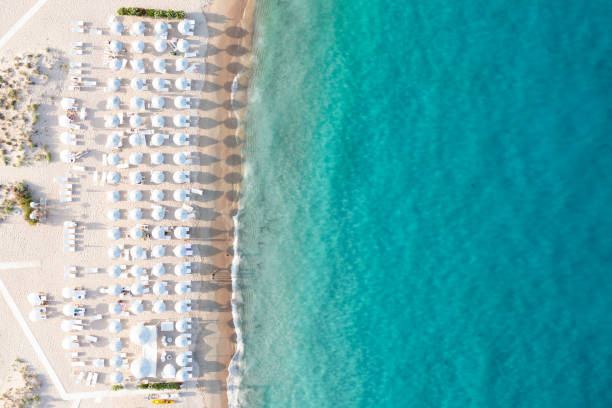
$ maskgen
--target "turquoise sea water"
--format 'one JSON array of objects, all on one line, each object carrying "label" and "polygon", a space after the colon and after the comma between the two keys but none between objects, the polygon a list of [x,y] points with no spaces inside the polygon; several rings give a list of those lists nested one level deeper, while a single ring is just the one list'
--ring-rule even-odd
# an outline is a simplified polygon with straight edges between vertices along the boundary
[{"label": "turquoise sea water", "polygon": [[244,341],[239,398],[244,407],[611,407],[612,395],[612,4],[608,1],[504,1],[258,0],[255,70],[250,93],[243,207],[239,219],[240,272],[243,301],[239,306]]}]

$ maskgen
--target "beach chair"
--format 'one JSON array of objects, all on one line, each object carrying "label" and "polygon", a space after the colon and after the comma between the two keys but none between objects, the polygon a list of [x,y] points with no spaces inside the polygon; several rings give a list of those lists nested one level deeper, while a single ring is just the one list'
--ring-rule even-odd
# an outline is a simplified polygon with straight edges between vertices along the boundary
[{"label": "beach chair", "polygon": [[191,52],[185,53],[185,58],[192,58],[197,56],[197,52],[193,51],[195,52]]},{"label": "beach chair", "polygon": [[74,358],[78,357],[79,352],[68,352],[70,353],[66,353],[65,356],[70,358]]},{"label": "beach chair", "polygon": [[83,63],[78,61],[74,61],[70,62],[70,64],[71,69],[72,68],[81,67],[83,66]]},{"label": "beach chair", "polygon": [[71,30],[73,33],[83,33],[85,32],[84,28],[78,27],[72,27]]},{"label": "beach chair", "polygon": [[98,83],[94,80],[91,80],[87,81],[83,81],[84,86],[91,87],[95,87],[97,84]]},{"label": "beach chair", "polygon": [[84,371],[80,371],[76,379],[75,380],[75,384],[80,384],[83,379],[85,375],[85,373]]},{"label": "beach chair", "polygon": [[71,45],[73,47],[81,47],[83,46],[83,42],[72,42]]},{"label": "beach chair", "polygon": [[94,273],[98,273],[98,268],[86,268],[85,271],[85,273],[91,274]]},{"label": "beach chair", "polygon": [[193,64],[183,71],[186,73],[190,73],[194,71],[197,67],[197,65]]},{"label": "beach chair", "polygon": [[74,26],[84,26],[84,21],[71,21],[71,25]]},{"label": "beach chair", "polygon": [[86,365],[84,361],[72,361],[71,364],[72,367],[84,367]]},{"label": "beach chair", "polygon": [[98,35],[102,35],[103,33],[103,31],[99,29],[97,29],[91,28],[89,32],[90,32],[90,34]]},{"label": "beach chair", "polygon": [[71,52],[73,55],[81,55],[83,54],[83,50],[81,49],[72,49]]},{"label": "beach chair", "polygon": [[88,342],[92,343],[96,343],[98,339],[96,336],[88,335],[84,337]]},{"label": "beach chair", "polygon": [[126,59],[122,59],[122,64],[121,69],[124,69],[126,66],[128,62],[128,60]]},{"label": "beach chair", "polygon": [[86,171],[87,171],[86,167],[82,166],[78,166],[74,165],[76,166],[72,166],[72,170],[85,172]]},{"label": "beach chair", "polygon": [[97,314],[99,315],[95,315],[90,318],[90,322],[91,321],[101,320],[103,318],[101,314]]},{"label": "beach chair", "polygon": [[69,72],[71,75],[80,75],[82,74],[82,70],[78,69],[70,69]]}]

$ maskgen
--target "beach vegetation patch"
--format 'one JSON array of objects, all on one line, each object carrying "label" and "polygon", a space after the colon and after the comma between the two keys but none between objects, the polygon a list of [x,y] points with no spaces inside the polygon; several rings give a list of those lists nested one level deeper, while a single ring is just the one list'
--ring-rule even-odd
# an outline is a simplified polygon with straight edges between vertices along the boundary
[{"label": "beach vegetation patch", "polygon": [[161,382],[159,383],[142,383],[137,386],[140,389],[167,390],[176,390],[180,389],[180,387],[181,383],[177,382]]},{"label": "beach vegetation patch", "polygon": [[28,186],[25,182],[19,182],[1,186],[0,192],[2,201],[1,203],[3,210],[1,216],[5,218],[13,212],[16,207],[20,208],[25,220],[31,225],[36,225],[39,220],[35,217],[31,217],[31,214],[37,209],[31,205],[34,201]]},{"label": "beach vegetation patch", "polygon": [[151,9],[132,7],[122,7],[117,10],[117,15],[127,16],[131,16],[150,17],[159,19],[163,18],[174,19],[185,19],[185,12],[181,10],[174,10],[170,9],[166,10],[158,9]]},{"label": "beach vegetation patch", "polygon": [[23,361],[19,359],[15,359],[10,365],[7,377],[1,384],[2,389],[0,395],[0,407],[11,407],[26,408],[39,406],[40,398],[37,392],[40,388],[41,384],[37,375],[31,371],[30,367]]}]

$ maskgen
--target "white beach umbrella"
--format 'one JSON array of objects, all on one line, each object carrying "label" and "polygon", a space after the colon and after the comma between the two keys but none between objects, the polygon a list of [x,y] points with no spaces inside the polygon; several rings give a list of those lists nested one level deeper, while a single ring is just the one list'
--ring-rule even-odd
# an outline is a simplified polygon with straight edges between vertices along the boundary
[{"label": "white beach umbrella", "polygon": [[154,95],[151,99],[151,107],[155,109],[163,109],[165,105],[165,99],[162,97],[158,95]]},{"label": "white beach umbrella", "polygon": [[62,108],[62,109],[67,110],[74,108],[74,99],[70,98],[62,98],[60,104]]},{"label": "white beach umbrella", "polygon": [[28,302],[33,306],[37,306],[42,304],[42,301],[40,297],[37,293],[29,293],[27,297]]},{"label": "white beach umbrella", "polygon": [[150,142],[150,146],[154,146],[157,147],[162,146],[165,140],[164,136],[161,134],[156,133],[151,136]]},{"label": "white beach umbrella", "polygon": [[109,44],[109,49],[114,53],[119,53],[123,48],[123,44],[121,41],[115,40],[111,40]]},{"label": "white beach umbrella", "polygon": [[149,328],[148,328],[142,324],[137,324],[131,328],[130,333],[130,341],[137,345],[143,345],[148,343],[152,338],[151,332]]},{"label": "white beach umbrella", "polygon": [[110,319],[108,323],[108,328],[109,332],[114,334],[119,333],[122,329],[123,328],[121,323],[120,320],[116,319]]},{"label": "white beach umbrella", "polygon": [[121,304],[114,302],[115,303],[110,303],[108,306],[108,312],[113,315],[119,315],[122,311],[122,309]]},{"label": "white beach umbrella", "polygon": [[181,295],[183,295],[189,292],[190,291],[189,284],[186,282],[179,282],[175,284],[175,293]]},{"label": "white beach umbrella", "polygon": [[132,53],[143,53],[145,45],[143,41],[139,40],[136,40],[131,43],[131,49]]},{"label": "white beach umbrella", "polygon": [[130,65],[135,73],[143,73],[145,72],[144,61],[141,59],[134,59],[130,61]]},{"label": "white beach umbrella", "polygon": [[167,231],[167,227],[165,226],[155,226],[152,230],[151,234],[153,238],[154,239],[158,240],[165,239],[165,232]]},{"label": "white beach umbrella", "polygon": [[142,183],[143,180],[141,172],[130,172],[129,174],[129,178],[132,185],[133,183],[133,185]]},{"label": "white beach umbrella", "polygon": [[144,110],[145,108],[145,103],[143,98],[136,96],[135,96],[130,99],[130,108],[133,110]]},{"label": "white beach umbrella", "polygon": [[138,152],[132,152],[129,157],[129,160],[128,160],[131,165],[138,165],[142,163],[143,155],[142,153]]},{"label": "white beach umbrella", "polygon": [[138,127],[142,126],[143,122],[141,115],[135,114],[130,117],[130,126],[134,127]]},{"label": "white beach umbrella", "polygon": [[143,232],[141,228],[136,226],[130,229],[130,238],[137,240],[143,238]]},{"label": "white beach umbrella", "polygon": [[121,236],[119,228],[115,227],[112,227],[107,230],[107,235],[109,239],[114,240],[118,240]]},{"label": "white beach umbrella", "polygon": [[62,341],[62,348],[66,350],[68,350],[79,347],[79,344],[76,342],[70,337],[65,337]]},{"label": "white beach umbrella", "polygon": [[154,47],[157,52],[165,52],[167,48],[167,44],[166,40],[161,39],[157,39],[154,44]]},{"label": "white beach umbrella", "polygon": [[148,360],[141,357],[136,359],[131,363],[130,370],[133,376],[137,379],[141,379],[150,376],[149,371],[151,370],[150,363]]},{"label": "white beach umbrella", "polygon": [[186,58],[182,57],[175,61],[175,65],[176,71],[184,71],[189,65],[189,63]]},{"label": "white beach umbrella", "polygon": [[166,22],[162,21],[157,21],[154,27],[154,32],[157,34],[163,34],[167,32],[168,30],[168,25]]},{"label": "white beach umbrella", "polygon": [[118,352],[122,350],[123,346],[123,342],[118,338],[111,338],[109,342],[109,347],[111,351]]},{"label": "white beach umbrella", "polygon": [[132,78],[132,81],[131,79],[130,84],[131,88],[138,91],[143,89],[145,82],[142,78]]},{"label": "white beach umbrella", "polygon": [[118,116],[114,114],[112,115],[108,115],[104,117],[105,121],[104,126],[107,128],[111,128],[118,127],[120,124],[120,120]]},{"label": "white beach umbrella", "polygon": [[119,219],[120,217],[120,210],[118,209],[109,209],[107,212],[107,218],[112,221],[115,221]]},{"label": "white beach umbrella", "polygon": [[30,311],[28,316],[30,321],[35,322],[39,321],[42,319],[43,315],[40,309],[34,309]]},{"label": "white beach umbrella", "polygon": [[164,207],[160,206],[155,206],[152,208],[152,212],[151,215],[154,220],[159,221],[164,219],[165,217],[165,211]]},{"label": "white beach umbrella", "polygon": [[123,376],[121,372],[117,371],[116,371],[112,373],[111,373],[109,378],[111,384],[120,384],[123,380]]},{"label": "white beach umbrella", "polygon": [[156,281],[154,285],[153,286],[153,290],[154,294],[159,295],[164,295],[168,293],[167,288],[167,283],[164,281]]},{"label": "white beach umbrella", "polygon": [[67,116],[63,115],[59,115],[61,116],[58,116],[58,121],[59,125],[63,127],[72,128],[73,126],[70,120]]},{"label": "white beach umbrella", "polygon": [[121,286],[118,284],[112,284],[107,288],[106,293],[111,296],[119,296],[121,292]]},{"label": "white beach umbrella", "polygon": [[132,246],[134,247],[130,248],[130,255],[135,259],[142,259],[146,256],[146,252],[139,246]]},{"label": "white beach umbrella", "polygon": [[187,347],[189,344],[189,339],[186,334],[180,334],[182,335],[178,335],[175,339],[175,345],[178,347]]},{"label": "white beach umbrella", "polygon": [[[189,359],[191,358],[187,352],[182,352],[177,355],[175,360],[178,365],[182,367],[189,365]],[[186,322],[186,320],[185,319],[181,319],[175,323],[178,331],[179,324],[180,324],[182,328],[183,326],[181,322]],[[184,332],[186,330],[179,330],[180,332]]]},{"label": "white beach umbrella", "polygon": [[154,70],[159,73],[166,73],[166,63],[165,59],[161,58],[155,58],[153,64]]},{"label": "white beach umbrella", "polygon": [[60,135],[60,139],[61,143],[68,145],[72,144],[75,139],[76,136],[73,134],[65,132],[62,132]]},{"label": "white beach umbrella", "polygon": [[187,89],[189,86],[189,80],[188,80],[184,77],[180,77],[175,80],[175,87],[180,90],[187,90]]},{"label": "white beach umbrella", "polygon": [[140,36],[144,35],[145,31],[145,26],[144,22],[140,21],[138,21],[133,23],[130,29],[130,33],[135,36]]},{"label": "white beach umbrella", "polygon": [[189,194],[188,190],[182,189],[178,189],[173,192],[173,199],[176,201],[180,202],[184,202],[189,201]]},{"label": "white beach umbrella", "polygon": [[116,58],[111,58],[108,63],[109,68],[113,71],[117,71],[121,69],[122,65],[122,63],[120,59]]},{"label": "white beach umbrella", "polygon": [[182,262],[176,265],[175,264],[174,271],[175,275],[180,276],[184,276],[190,273],[191,269],[191,265],[190,262]]},{"label": "white beach umbrella", "polygon": [[175,227],[174,232],[174,234],[175,238],[180,239],[187,239],[189,236],[189,229],[190,228],[181,226],[182,227]]},{"label": "white beach umbrella", "polygon": [[130,305],[130,312],[135,315],[140,315],[144,310],[144,308],[142,302],[136,301],[132,301]]},{"label": "white beach umbrella", "polygon": [[176,312],[180,314],[185,313],[189,310],[189,306],[187,302],[184,300],[182,300],[175,303],[175,307],[174,308]]},{"label": "white beach umbrella", "polygon": [[69,299],[73,297],[73,293],[74,293],[73,289],[68,287],[64,287],[61,292],[63,297],[67,299]]},{"label": "white beach umbrella", "polygon": [[109,258],[114,259],[116,259],[120,257],[121,255],[121,249],[117,246],[113,246],[108,249],[108,254]]},{"label": "white beach umbrella", "polygon": [[172,364],[168,363],[164,365],[164,366],[161,373],[162,378],[166,379],[170,379],[170,378],[174,379],[176,375],[176,369]]},{"label": "white beach umbrella", "polygon": [[121,35],[124,27],[122,23],[118,21],[114,20],[109,23],[109,25],[110,33],[113,35]]},{"label": "white beach umbrella", "polygon": [[130,145],[134,147],[147,144],[146,143],[146,139],[142,134],[138,133],[134,133],[130,135],[129,140]]},{"label": "white beach umbrella", "polygon": [[177,50],[181,52],[187,52],[189,49],[190,45],[188,41],[181,38],[181,39],[178,40],[177,45]]},{"label": "white beach umbrella", "polygon": [[183,221],[184,220],[186,220],[190,218],[190,213],[185,209],[181,207],[181,208],[176,209],[174,213],[175,219]]},{"label": "white beach umbrella", "polygon": [[156,245],[152,247],[152,252],[151,250],[152,256],[152,257],[156,258],[160,258],[165,256],[165,247],[161,245]]},{"label": "white beach umbrella", "polygon": [[114,354],[109,360],[109,365],[112,367],[116,368],[120,368],[121,367],[123,363],[123,359],[121,355],[119,354]]},{"label": "white beach umbrella", "polygon": [[156,128],[163,127],[165,122],[163,116],[155,114],[151,116],[151,123],[152,127]]},{"label": "white beach umbrella", "polygon": [[161,190],[151,190],[150,196],[150,200],[154,202],[160,202],[164,200],[164,192]]},{"label": "white beach umbrella", "polygon": [[60,326],[62,331],[67,332],[71,331],[73,329],[73,325],[72,321],[68,320],[64,320],[61,322],[61,326]]},{"label": "white beach umbrella", "polygon": [[146,271],[142,266],[138,265],[133,265],[130,269],[130,273],[134,278],[138,279],[145,274],[146,274]]},{"label": "white beach umbrella", "polygon": [[160,277],[164,275],[166,271],[164,265],[160,263],[156,263],[152,265],[151,272],[154,276]]},{"label": "white beach umbrella", "polygon": [[[118,165],[120,161],[120,158],[118,153],[109,153],[107,157],[107,163],[110,165]],[[108,136],[111,137],[112,135]],[[119,137],[118,134],[117,137]]]},{"label": "white beach umbrella", "polygon": [[160,90],[164,88],[165,86],[165,80],[159,77],[157,77],[153,79],[152,83],[153,87],[157,90]]},{"label": "white beach umbrella", "polygon": [[75,156],[73,152],[66,150],[62,150],[60,153],[60,159],[62,162],[69,163],[74,161],[75,160]]},{"label": "white beach umbrella", "polygon": [[117,184],[120,180],[120,176],[118,172],[113,172],[108,172],[107,175],[107,183],[113,185]]},{"label": "white beach umbrella", "polygon": [[177,171],[173,173],[173,180],[175,183],[182,184],[189,182],[189,172],[183,171]]},{"label": "white beach umbrella", "polygon": [[163,182],[164,182],[165,178],[164,173],[163,171],[152,170],[154,171],[151,171],[151,182],[155,184],[159,184]]},{"label": "white beach umbrella", "polygon": [[121,268],[117,265],[112,265],[107,268],[107,273],[110,277],[117,278],[120,276],[121,272]]},{"label": "white beach umbrella", "polygon": [[190,377],[190,373],[183,369],[181,369],[177,371],[175,379],[179,382],[183,382],[187,381]]},{"label": "white beach umbrella", "polygon": [[177,27],[179,32],[184,35],[187,35],[191,34],[192,26],[192,25],[189,21],[185,20],[183,20],[178,23],[178,27]]},{"label": "white beach umbrella", "polygon": [[144,288],[143,284],[139,282],[136,282],[132,284],[130,288],[130,292],[135,296],[140,296],[143,294]]},{"label": "white beach umbrella", "polygon": [[128,193],[128,197],[129,201],[133,202],[137,202],[141,201],[143,196],[141,191],[139,190],[130,190]]},{"label": "white beach umbrella", "polygon": [[131,208],[129,211],[129,219],[132,220],[138,220],[142,219],[142,214],[143,216],[142,209],[138,208]]},{"label": "white beach umbrella", "polygon": [[75,307],[73,305],[69,304],[65,304],[62,308],[62,312],[65,316],[72,317],[73,317],[74,311],[75,311]]},{"label": "white beach umbrella", "polygon": [[153,302],[152,311],[156,314],[160,314],[165,312],[166,310],[166,306],[164,301],[162,300],[157,300]]},{"label": "white beach umbrella", "polygon": [[190,107],[187,98],[181,95],[174,98],[174,104],[177,109],[186,109]]},{"label": "white beach umbrella", "polygon": [[177,152],[173,154],[173,162],[177,165],[183,165],[187,163],[188,158],[186,153],[184,152]]},{"label": "white beach umbrella", "polygon": [[177,127],[189,127],[189,119],[187,116],[180,114],[176,114],[178,115],[174,115],[173,120],[174,125]]},{"label": "white beach umbrella", "polygon": [[[107,138],[106,145],[107,148],[111,149],[120,147],[121,143],[121,139],[120,134],[116,132],[112,132]],[[118,154],[117,157],[118,159]]]},{"label": "white beach umbrella", "polygon": [[119,109],[120,105],[120,100],[118,96],[111,96],[107,98],[106,105],[106,109],[111,110],[115,109]]},{"label": "white beach umbrella", "polygon": [[152,165],[160,165],[164,163],[164,157],[162,153],[160,152],[152,152],[150,155],[150,161]]},{"label": "white beach umbrella", "polygon": [[107,83],[107,90],[111,92],[115,92],[119,90],[121,83],[119,78],[113,77],[112,78],[108,78]]}]

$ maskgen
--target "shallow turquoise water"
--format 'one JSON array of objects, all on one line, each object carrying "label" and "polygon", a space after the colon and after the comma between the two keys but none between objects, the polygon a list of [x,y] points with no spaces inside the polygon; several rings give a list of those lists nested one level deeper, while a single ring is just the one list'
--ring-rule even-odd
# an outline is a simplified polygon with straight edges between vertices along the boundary
[{"label": "shallow turquoise water", "polygon": [[245,347],[240,398],[244,407],[608,407],[612,405],[612,149],[610,134],[612,127],[612,5],[604,1],[466,1],[258,0],[256,53],[257,63],[250,93],[244,200],[240,218],[241,284],[244,300],[240,308]]}]

